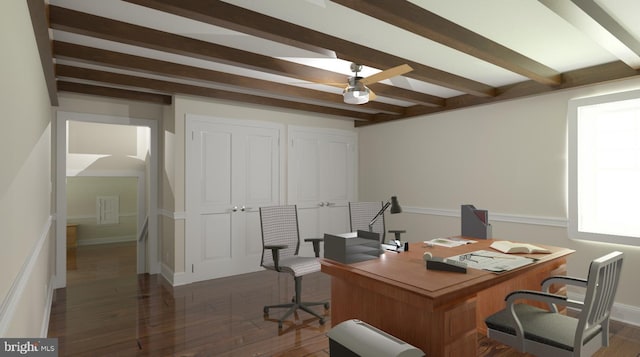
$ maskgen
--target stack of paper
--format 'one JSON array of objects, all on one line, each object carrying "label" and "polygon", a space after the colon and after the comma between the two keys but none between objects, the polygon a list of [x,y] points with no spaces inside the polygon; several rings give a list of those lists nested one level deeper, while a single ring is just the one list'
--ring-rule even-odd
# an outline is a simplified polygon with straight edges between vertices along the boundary
[{"label": "stack of paper", "polygon": [[498,273],[514,269],[533,263],[536,259],[520,256],[514,256],[486,250],[479,250],[472,252],[454,256],[447,258],[464,262],[471,268],[485,270]]}]

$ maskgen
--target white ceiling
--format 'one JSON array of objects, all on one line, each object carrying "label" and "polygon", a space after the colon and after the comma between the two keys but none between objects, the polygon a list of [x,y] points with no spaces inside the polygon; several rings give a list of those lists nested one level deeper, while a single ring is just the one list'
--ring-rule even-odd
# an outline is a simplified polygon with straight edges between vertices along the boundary
[{"label": "white ceiling", "polygon": [[[547,66],[561,73],[620,60],[616,54],[610,52],[582,29],[578,28],[537,0],[410,0],[410,2]],[[226,0],[225,2],[413,61],[494,87],[500,87],[530,80],[521,75],[387,23],[327,0]],[[344,74],[346,80],[352,74],[349,68],[350,61],[341,60],[326,54],[287,45],[118,0],[49,0],[50,5],[71,9],[247,51]],[[52,28],[49,35],[55,40],[198,67],[339,94],[343,90],[335,87],[305,82],[299,79],[202,59],[91,37]],[[640,42],[640,0],[594,0],[623,28]],[[466,94],[456,90],[399,75],[383,83],[444,98],[451,98]],[[56,63],[115,72],[140,75],[139,71],[112,68],[98,64],[89,64],[71,59],[55,59]],[[163,79],[202,86],[248,92],[252,90],[233,88],[223,85],[184,79],[179,80],[162,75],[144,74],[149,78]],[[379,96],[376,101],[407,107],[416,103]],[[365,67],[361,75],[365,77],[384,69]],[[58,78],[74,82],[88,82],[71,78]],[[352,110],[375,112],[364,107]],[[344,107],[336,104],[324,104],[329,106]],[[569,2],[569,0],[551,0],[559,2]]]}]

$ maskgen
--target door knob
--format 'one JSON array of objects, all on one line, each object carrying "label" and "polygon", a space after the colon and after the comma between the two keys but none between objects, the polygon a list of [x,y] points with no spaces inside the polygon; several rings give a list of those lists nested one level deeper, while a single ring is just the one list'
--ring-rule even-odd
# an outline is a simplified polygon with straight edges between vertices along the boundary
[{"label": "door knob", "polygon": [[237,212],[238,211],[238,207],[236,206],[235,205],[232,209],[233,212]]},{"label": "door knob", "polygon": [[318,205],[321,207],[324,207],[325,203],[324,202],[320,202]]}]

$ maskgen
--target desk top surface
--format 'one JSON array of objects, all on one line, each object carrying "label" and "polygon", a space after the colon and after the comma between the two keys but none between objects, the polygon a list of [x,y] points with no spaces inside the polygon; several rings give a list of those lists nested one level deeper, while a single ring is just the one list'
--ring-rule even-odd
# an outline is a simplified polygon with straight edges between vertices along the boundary
[{"label": "desk top surface", "polygon": [[566,256],[574,252],[570,249],[543,245],[539,245],[549,249],[552,253],[536,254],[516,254],[537,259],[535,263],[509,271],[498,274],[482,270],[468,268],[466,273],[461,273],[427,270],[423,258],[424,252],[431,252],[434,257],[448,257],[480,250],[494,250],[488,246],[495,240],[487,239],[453,248],[437,246],[428,247],[425,243],[410,243],[410,251],[397,253],[393,252],[385,252],[379,258],[351,264],[344,264],[328,259],[322,259],[321,264],[322,271],[333,276],[343,276],[356,275],[361,278],[369,278],[435,299],[455,298],[460,291],[464,290],[466,294],[475,291],[479,291],[520,274],[525,274],[543,264]]}]

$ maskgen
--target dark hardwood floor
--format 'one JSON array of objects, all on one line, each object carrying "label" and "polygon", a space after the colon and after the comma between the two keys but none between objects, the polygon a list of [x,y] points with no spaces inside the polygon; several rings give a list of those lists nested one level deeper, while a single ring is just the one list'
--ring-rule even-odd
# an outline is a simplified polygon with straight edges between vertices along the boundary
[{"label": "dark hardwood floor", "polygon": [[[135,275],[135,245],[119,244],[106,247],[78,247],[77,270],[68,273],[69,287],[55,291],[49,327],[49,336],[58,338],[61,356],[278,356],[282,357],[329,356],[329,343],[325,334],[331,328],[330,311],[326,312],[326,325],[320,325],[316,319],[302,311],[285,322],[282,330],[278,331],[276,319],[282,311],[272,310],[269,317],[264,317],[262,311],[264,305],[288,301],[293,293],[293,282],[289,276],[267,271],[201,282],[175,288],[166,283],[160,276]],[[614,322],[611,326],[613,334],[610,347],[600,350],[595,356],[640,356],[640,328]],[[305,277],[303,281],[303,297],[308,300],[328,300],[330,295],[330,278],[320,272]],[[523,355],[479,335],[478,356],[510,357]]]}]

